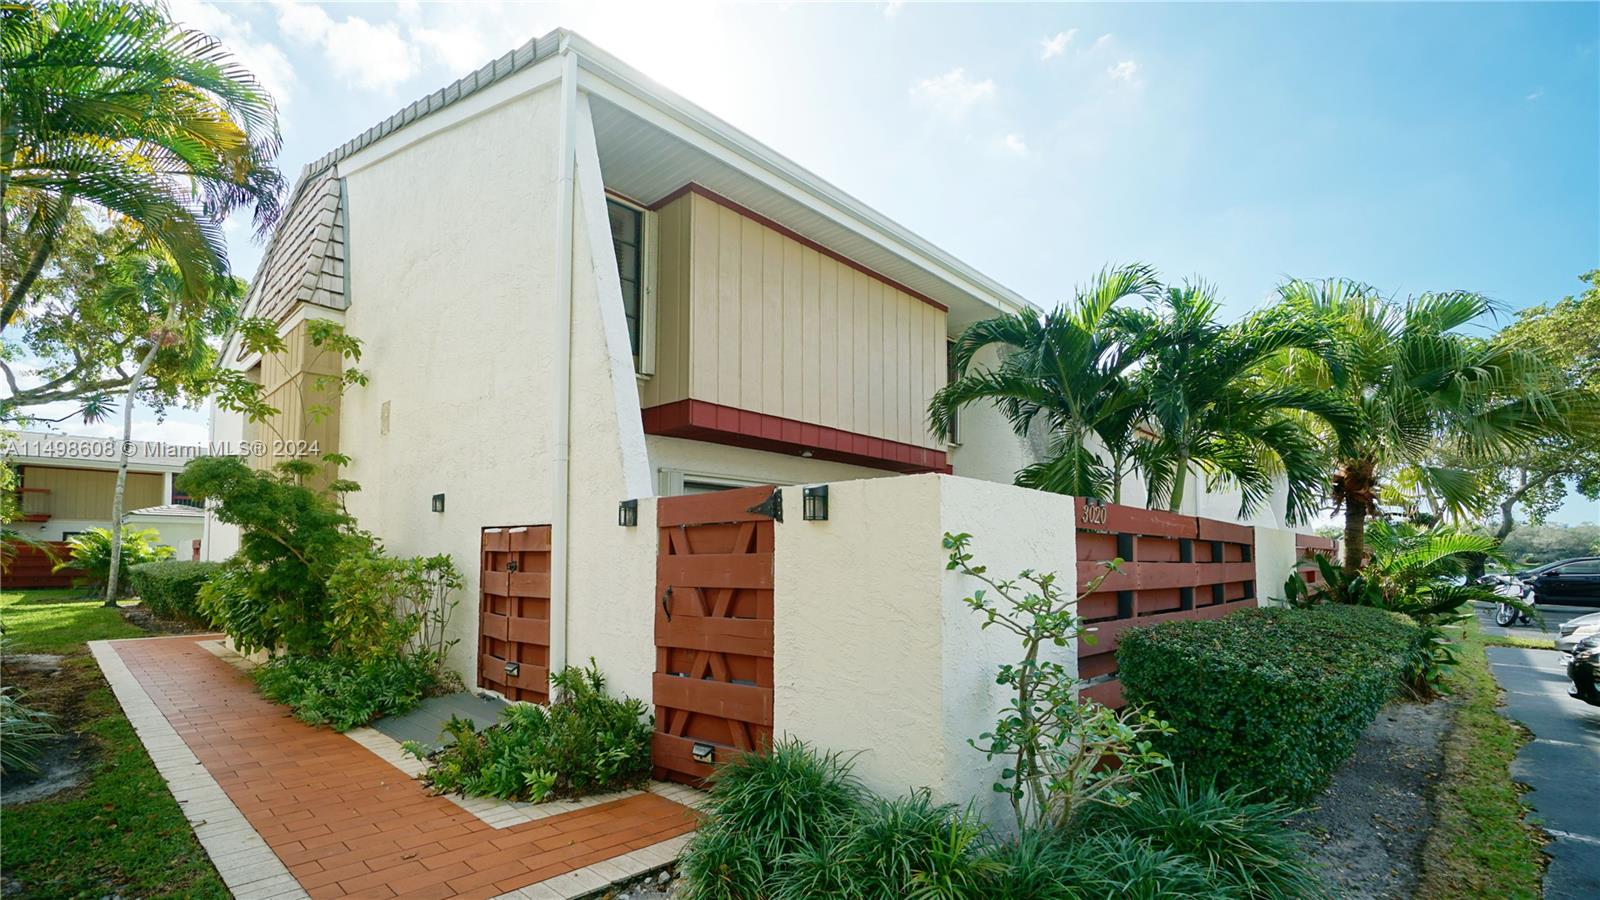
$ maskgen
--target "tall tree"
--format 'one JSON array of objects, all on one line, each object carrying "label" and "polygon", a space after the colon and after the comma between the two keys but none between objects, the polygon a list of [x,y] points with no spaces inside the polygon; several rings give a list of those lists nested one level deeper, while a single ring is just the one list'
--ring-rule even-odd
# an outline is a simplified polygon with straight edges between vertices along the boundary
[{"label": "tall tree", "polygon": [[[1554,436],[1540,441],[1508,463],[1480,467],[1479,473],[1488,486],[1492,506],[1498,513],[1497,537],[1505,538],[1515,526],[1515,511],[1521,506],[1529,523],[1540,524],[1566,500],[1570,486],[1586,499],[1600,499],[1600,435],[1579,433]],[[1600,392],[1600,269],[1581,276],[1587,288],[1580,296],[1570,296],[1553,305],[1534,306],[1519,311],[1516,319],[1495,337],[1498,344],[1539,354],[1561,369],[1566,383]]]},{"label": "tall tree", "polygon": [[[41,278],[48,278],[63,232],[71,226],[78,203],[88,203],[131,231],[139,247],[164,251],[181,275],[181,289],[191,300],[206,297],[228,270],[221,223],[236,207],[251,206],[258,229],[270,227],[278,212],[283,179],[272,164],[280,143],[275,105],[265,91],[213,38],[172,23],[161,6],[103,0],[25,1],[0,4],[0,270],[0,334],[27,315]],[[133,370],[128,366],[108,385],[104,372],[126,361],[89,359],[40,385],[21,385],[4,359],[13,409],[59,399],[76,399],[127,386]]]},{"label": "tall tree", "polygon": [[1143,455],[1151,503],[1179,511],[1190,475],[1205,474],[1208,484],[1237,488],[1241,496],[1240,517],[1249,515],[1269,499],[1279,477],[1287,484],[1287,517],[1292,524],[1317,508],[1325,482],[1326,465],[1322,446],[1300,421],[1307,415],[1338,431],[1351,423],[1344,406],[1324,392],[1296,384],[1272,383],[1263,365],[1291,348],[1326,354],[1332,335],[1323,322],[1275,306],[1227,326],[1217,322],[1219,303],[1210,286],[1194,283],[1169,288],[1150,309],[1125,325],[1142,333],[1145,349],[1137,377],[1148,401],[1146,424],[1156,435]]},{"label": "tall tree", "polygon": [[[1047,430],[1051,444],[1050,458],[1017,472],[1017,484],[1054,492],[1091,497],[1120,499],[1120,481],[1095,448],[1096,441],[1120,451],[1124,462],[1133,445],[1131,435],[1142,398],[1127,374],[1139,351],[1127,343],[1128,333],[1117,328],[1115,304],[1128,297],[1154,297],[1161,288],[1151,267],[1136,264],[1103,270],[1067,304],[1044,314],[1026,312],[979,321],[968,327],[955,342],[952,351],[957,377],[934,395],[927,410],[931,429],[941,437],[949,437],[958,410],[973,403],[992,403],[1002,412],[1018,435],[1025,437],[1038,422]],[[978,352],[993,345],[1005,351],[996,366],[974,366]]]},{"label": "tall tree", "polygon": [[1365,285],[1340,279],[1318,281],[1292,281],[1280,287],[1280,306],[1290,314],[1324,322],[1335,331],[1336,341],[1326,352],[1289,351],[1284,371],[1293,384],[1326,392],[1347,406],[1354,425],[1327,439],[1338,451],[1331,489],[1335,510],[1344,510],[1344,569],[1352,574],[1363,565],[1366,518],[1376,513],[1383,489],[1400,485],[1432,500],[1437,508],[1459,517],[1483,506],[1485,489],[1469,469],[1440,463],[1442,459],[1505,461],[1546,438],[1584,433],[1594,427],[1598,405],[1592,392],[1563,382],[1559,368],[1539,354],[1462,334],[1456,330],[1490,313],[1491,301],[1473,292],[1429,293],[1394,302]]}]

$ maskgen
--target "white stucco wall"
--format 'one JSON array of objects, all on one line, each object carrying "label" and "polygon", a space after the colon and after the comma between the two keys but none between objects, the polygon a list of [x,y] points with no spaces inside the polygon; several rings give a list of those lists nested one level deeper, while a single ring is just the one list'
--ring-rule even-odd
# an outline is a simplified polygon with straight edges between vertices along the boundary
[{"label": "white stucco wall", "polygon": [[[192,516],[144,515],[129,515],[126,520],[128,526],[137,529],[156,529],[159,534],[158,543],[174,549],[174,559],[187,561],[193,558],[193,540],[203,540],[204,517]],[[203,559],[205,550],[202,544]]]},{"label": "white stucco wall", "polygon": [[[230,557],[238,550],[240,539],[238,526],[219,522],[208,510],[202,529],[202,549],[203,559],[220,562]],[[219,409],[213,400],[209,410],[209,423],[211,447],[219,451],[225,449],[231,453],[241,446],[244,434],[245,422],[243,414]]]},{"label": "white stucco wall", "polygon": [[[547,87],[435,134],[346,175],[350,300],[345,329],[365,345],[360,365],[371,381],[344,394],[341,412],[341,451],[353,459],[345,474],[362,486],[347,498],[350,511],[396,555],[450,553],[468,582],[452,624],[452,664],[472,683],[476,665],[478,576],[481,527],[551,523],[552,375],[554,303],[557,91]],[[445,513],[430,512],[430,497],[446,494]],[[388,432],[380,427],[388,404]]]},{"label": "white stucco wall", "polygon": [[[803,738],[826,750],[857,752],[856,771],[870,788],[891,795],[926,785],[940,801],[971,802],[996,823],[1005,820],[1006,801],[990,789],[1004,763],[987,761],[966,742],[989,729],[1006,699],[994,681],[995,666],[1021,657],[1017,639],[997,629],[981,630],[981,619],[962,602],[979,584],[946,570],[941,538],[945,532],[969,532],[979,561],[1006,578],[1025,568],[1074,570],[1075,530],[1071,499],[977,480],[935,474],[830,484],[830,520],[810,523],[793,514],[775,531],[775,730]],[[802,509],[802,487],[785,489],[785,511]],[[1071,665],[1074,648],[1068,647],[1059,658]]]},{"label": "white stucco wall", "polygon": [[1254,531],[1256,571],[1257,575],[1257,595],[1262,605],[1281,605],[1284,601],[1284,584],[1293,570],[1298,557],[1296,549],[1296,533],[1291,530],[1257,526]]}]

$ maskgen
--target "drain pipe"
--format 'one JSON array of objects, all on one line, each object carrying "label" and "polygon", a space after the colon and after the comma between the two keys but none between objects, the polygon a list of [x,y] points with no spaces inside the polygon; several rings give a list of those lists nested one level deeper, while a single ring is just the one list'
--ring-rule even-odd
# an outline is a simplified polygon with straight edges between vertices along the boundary
[{"label": "drain pipe", "polygon": [[574,297],[573,252],[575,241],[575,178],[577,91],[577,60],[566,36],[561,37],[559,52],[562,59],[557,206],[556,312],[554,329],[555,403],[555,447],[551,549],[549,630],[549,671],[552,676],[567,666],[567,643],[569,550],[570,438],[572,327]]}]

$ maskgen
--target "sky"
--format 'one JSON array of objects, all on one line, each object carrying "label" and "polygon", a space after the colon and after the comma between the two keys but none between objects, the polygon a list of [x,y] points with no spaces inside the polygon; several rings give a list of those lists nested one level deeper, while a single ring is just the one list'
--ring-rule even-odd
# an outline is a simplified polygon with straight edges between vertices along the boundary
[{"label": "sky", "polygon": [[[1077,4],[1055,5],[812,4],[214,3],[168,0],[175,17],[224,41],[278,98],[284,142],[279,164],[287,175],[401,107],[536,35],[566,26],[1040,305],[1052,306],[1106,263],[1147,262],[1171,280],[1199,276],[1218,287],[1231,317],[1257,307],[1285,277],[1351,276],[1398,295],[1438,289],[1473,289],[1513,310],[1574,293],[1581,273],[1600,266],[1600,4]],[[179,412],[160,425],[141,412],[141,437],[203,440],[203,415]],[[235,270],[251,276],[263,251],[242,215],[226,229]],[[1563,521],[1600,521],[1600,503],[1568,503]]]}]

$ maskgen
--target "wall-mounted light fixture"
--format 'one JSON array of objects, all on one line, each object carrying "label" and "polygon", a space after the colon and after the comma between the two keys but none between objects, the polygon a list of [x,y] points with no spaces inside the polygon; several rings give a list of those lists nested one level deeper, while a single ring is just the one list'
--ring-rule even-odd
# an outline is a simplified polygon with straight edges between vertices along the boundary
[{"label": "wall-mounted light fixture", "polygon": [[694,761],[702,764],[711,765],[714,761],[714,745],[709,743],[697,742],[693,744],[691,751],[691,756]]},{"label": "wall-mounted light fixture", "polygon": [[445,494],[440,493],[432,496],[431,503],[431,508],[434,513],[441,513],[445,511]]},{"label": "wall-mounted light fixture", "polygon": [[618,525],[624,527],[633,527],[638,525],[638,499],[627,499],[619,502],[618,513]]},{"label": "wall-mounted light fixture", "polygon": [[803,519],[810,521],[824,521],[829,519],[829,490],[827,485],[817,485],[803,488]]}]

